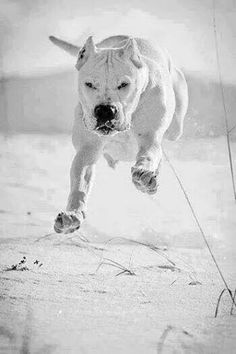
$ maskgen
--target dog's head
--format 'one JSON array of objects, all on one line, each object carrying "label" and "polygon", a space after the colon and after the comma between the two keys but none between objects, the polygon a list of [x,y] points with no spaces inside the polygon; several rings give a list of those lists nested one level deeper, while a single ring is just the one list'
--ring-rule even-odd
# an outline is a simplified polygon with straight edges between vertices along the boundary
[{"label": "dog's head", "polygon": [[117,48],[97,48],[93,41],[92,37],[88,38],[85,44],[81,49],[65,42],[55,39],[55,37],[49,37],[53,42],[77,57],[76,69],[79,71],[79,97],[84,113],[84,123],[87,128],[101,135],[113,135],[118,132],[128,130],[131,124],[131,117],[138,104],[142,92],[145,84],[145,70],[136,41],[133,39],[128,39],[124,46]]}]

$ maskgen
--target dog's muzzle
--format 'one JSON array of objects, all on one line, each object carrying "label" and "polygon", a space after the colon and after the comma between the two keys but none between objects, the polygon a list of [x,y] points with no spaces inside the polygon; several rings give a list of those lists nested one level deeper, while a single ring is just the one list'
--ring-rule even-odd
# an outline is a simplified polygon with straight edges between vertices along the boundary
[{"label": "dog's muzzle", "polygon": [[97,120],[97,123],[96,130],[105,135],[109,134],[111,132],[115,129],[116,121],[118,113],[117,109],[114,105],[104,104],[100,104],[95,107],[94,111],[94,115]]}]

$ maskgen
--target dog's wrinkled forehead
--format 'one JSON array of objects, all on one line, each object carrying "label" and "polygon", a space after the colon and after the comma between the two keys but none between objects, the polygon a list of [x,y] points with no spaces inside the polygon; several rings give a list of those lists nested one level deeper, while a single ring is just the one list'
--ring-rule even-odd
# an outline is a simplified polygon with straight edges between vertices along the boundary
[{"label": "dog's wrinkled forehead", "polygon": [[125,68],[126,69],[130,68],[131,73],[136,66],[136,69],[142,67],[142,62],[140,58],[140,54],[136,43],[133,39],[128,40],[124,47],[118,48],[97,48],[94,43],[92,37],[89,37],[85,44],[78,53],[78,57],[76,65],[77,70],[80,71],[86,65],[86,71],[96,71],[105,67],[108,69],[116,66],[116,70],[123,72]]},{"label": "dog's wrinkled forehead", "polygon": [[119,60],[115,51],[110,49],[103,49],[96,54],[93,58],[91,58],[81,70],[81,78],[85,77],[92,78],[96,81],[101,83],[108,84],[111,82],[118,82],[122,78],[126,76],[132,78],[133,74],[135,73],[135,69],[131,63]]}]

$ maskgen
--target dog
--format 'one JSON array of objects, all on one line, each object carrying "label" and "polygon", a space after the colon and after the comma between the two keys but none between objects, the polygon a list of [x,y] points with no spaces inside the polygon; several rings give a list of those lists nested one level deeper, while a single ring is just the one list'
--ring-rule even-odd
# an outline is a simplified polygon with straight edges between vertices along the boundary
[{"label": "dog", "polygon": [[93,38],[89,37],[83,47],[79,47],[50,35],[50,40],[56,45],[72,55],[76,57],[76,68],[78,72],[78,103],[75,112],[72,140],[76,153],[71,166],[70,175],[71,184],[66,211],[59,213],[55,220],[54,228],[57,233],[69,233],[79,229],[86,216],[86,209],[89,193],[91,189],[97,161],[103,155],[111,167],[115,168],[118,161],[135,161],[134,165],[131,169],[132,180],[136,188],[140,191],[151,195],[157,193],[160,166],[162,155],[162,142],[164,135],[171,140],[177,140],[183,134],[183,124],[188,105],[188,89],[184,74],[174,66],[169,55],[159,48],[154,47],[148,40],[126,36],[112,36],[95,45]]}]

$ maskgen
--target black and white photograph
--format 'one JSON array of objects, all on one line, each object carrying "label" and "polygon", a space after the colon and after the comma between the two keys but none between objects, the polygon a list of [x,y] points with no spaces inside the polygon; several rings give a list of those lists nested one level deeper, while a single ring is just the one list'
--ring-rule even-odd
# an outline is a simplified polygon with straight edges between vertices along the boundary
[{"label": "black and white photograph", "polygon": [[0,0],[0,354],[236,354],[236,55],[236,0],[99,0]]}]

